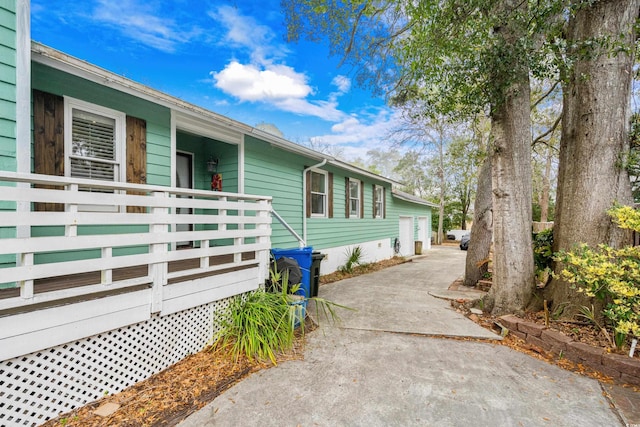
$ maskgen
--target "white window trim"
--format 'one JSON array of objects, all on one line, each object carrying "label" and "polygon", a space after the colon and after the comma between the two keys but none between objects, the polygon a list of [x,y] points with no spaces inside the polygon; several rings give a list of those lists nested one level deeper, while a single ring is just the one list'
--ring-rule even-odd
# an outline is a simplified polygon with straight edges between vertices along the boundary
[{"label": "white window trim", "polygon": [[[64,96],[64,151],[65,155],[64,164],[65,177],[71,177],[71,158],[69,153],[72,153],[72,121],[73,117],[72,112],[74,108],[80,110],[110,118],[115,120],[115,141],[116,146],[114,182],[126,182],[126,114],[122,112],[67,96]],[[87,211],[117,211],[118,207],[113,207],[90,205],[81,205],[78,210]]]},{"label": "white window trim", "polygon": [[[385,205],[384,194],[384,188],[383,186],[375,185],[374,190],[374,199],[376,206],[379,202],[380,206],[380,209],[379,214],[375,215],[375,219],[380,219],[384,218],[384,209]],[[379,189],[380,191],[380,199],[377,198],[377,195]],[[374,208],[375,210],[375,205]]]},{"label": "white window trim", "polygon": [[[353,178],[349,178],[349,187],[347,190],[349,197],[349,219],[360,219],[362,214],[361,211],[361,207],[362,203],[361,199],[362,195],[362,185],[363,185],[362,181]],[[357,198],[351,197],[351,182],[357,183],[358,187],[357,194]],[[356,213],[352,215],[351,208],[351,201],[355,199],[358,201],[356,207]]]},{"label": "white window trim", "polygon": [[310,184],[309,182],[310,190],[310,197],[312,197],[314,193],[317,194],[324,194],[323,214],[313,213],[313,204],[311,200],[311,218],[328,218],[328,203],[329,193],[328,172],[320,169],[311,169],[311,174],[315,173],[323,175],[324,179],[324,183],[325,193],[317,193],[313,192],[312,187],[312,175],[310,175]]}]

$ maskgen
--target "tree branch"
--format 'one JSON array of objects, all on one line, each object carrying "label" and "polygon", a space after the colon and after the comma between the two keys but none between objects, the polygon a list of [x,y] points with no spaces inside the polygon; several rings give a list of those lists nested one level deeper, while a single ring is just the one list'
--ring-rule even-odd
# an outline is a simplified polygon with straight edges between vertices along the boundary
[{"label": "tree branch", "polygon": [[531,110],[532,110],[546,98],[553,92],[559,83],[559,79],[558,81],[555,81],[555,82],[550,89],[537,100],[531,105]]},{"label": "tree branch", "polygon": [[560,123],[561,122],[562,114],[560,114],[552,126],[545,132],[534,139],[532,143],[532,146],[534,146],[538,143],[544,143],[548,145],[548,143],[542,139],[551,134],[556,130]]}]

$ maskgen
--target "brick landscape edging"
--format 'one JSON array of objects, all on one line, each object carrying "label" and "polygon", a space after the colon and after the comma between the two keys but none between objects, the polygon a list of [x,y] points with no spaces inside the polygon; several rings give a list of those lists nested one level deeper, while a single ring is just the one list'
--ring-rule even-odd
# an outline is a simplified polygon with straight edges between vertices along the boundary
[{"label": "brick landscape edging", "polygon": [[576,341],[558,331],[533,322],[529,322],[513,315],[506,315],[499,318],[501,324],[512,334],[555,355],[564,357],[574,362],[588,366],[620,382],[640,386],[640,359],[617,354],[608,353],[600,348]]}]

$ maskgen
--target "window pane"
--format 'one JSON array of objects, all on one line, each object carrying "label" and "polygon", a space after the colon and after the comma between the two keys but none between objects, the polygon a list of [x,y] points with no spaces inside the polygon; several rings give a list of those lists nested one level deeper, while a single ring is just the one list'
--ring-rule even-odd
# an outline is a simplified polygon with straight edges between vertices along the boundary
[{"label": "window pane", "polygon": [[376,187],[376,201],[382,201],[383,194],[382,187]]},{"label": "window pane", "polygon": [[353,198],[358,198],[359,196],[359,186],[357,181],[349,181],[349,185],[350,197]]},{"label": "window pane", "polygon": [[321,193],[325,193],[325,175],[320,173],[312,172],[311,175],[311,190],[312,192]]},{"label": "window pane", "polygon": [[105,117],[95,114],[73,109],[72,126],[72,155],[107,160],[115,160],[115,119]]},{"label": "window pane", "polygon": [[114,164],[110,164],[89,160],[71,158],[71,176],[73,177],[95,179],[109,181],[114,181]]},{"label": "window pane", "polygon": [[324,204],[325,196],[321,194],[312,194],[311,199],[312,210],[312,214],[319,214],[324,215],[324,210],[325,202]]},{"label": "window pane", "polygon": [[350,202],[350,215],[354,215],[357,216],[359,212],[359,201],[356,199],[351,199]]}]

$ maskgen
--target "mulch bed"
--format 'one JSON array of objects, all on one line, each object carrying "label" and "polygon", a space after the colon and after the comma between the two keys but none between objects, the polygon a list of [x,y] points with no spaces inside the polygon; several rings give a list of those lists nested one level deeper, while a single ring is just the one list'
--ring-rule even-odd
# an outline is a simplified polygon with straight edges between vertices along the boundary
[{"label": "mulch bed", "polygon": [[351,273],[344,271],[337,271],[330,274],[321,276],[319,280],[320,285],[326,284],[353,277],[381,270],[390,267],[412,261],[411,260],[403,257],[393,257],[393,258],[373,263],[358,265],[354,267]]},{"label": "mulch bed", "polygon": [[[106,396],[96,401],[46,422],[43,427],[75,426],[84,427],[129,426],[175,426],[191,414],[202,408],[223,392],[252,373],[274,366],[269,362],[252,361],[243,356],[236,361],[226,352],[209,348],[186,358],[155,375],[128,388],[117,394]],[[277,363],[291,360],[303,359],[304,338],[298,330],[293,349],[289,353],[277,355]],[[110,403],[119,404],[119,409],[107,416],[101,416],[94,413],[98,408]],[[308,317],[305,323],[305,332],[313,330],[316,326]]]}]

